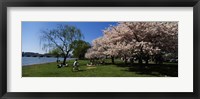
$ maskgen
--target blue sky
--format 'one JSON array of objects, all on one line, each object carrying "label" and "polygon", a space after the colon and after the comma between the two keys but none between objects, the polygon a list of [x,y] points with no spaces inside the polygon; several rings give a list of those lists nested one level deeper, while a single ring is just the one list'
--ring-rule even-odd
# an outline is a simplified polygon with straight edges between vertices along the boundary
[{"label": "blue sky", "polygon": [[42,49],[42,45],[40,45],[40,42],[41,30],[50,29],[56,28],[59,24],[66,24],[75,26],[80,29],[84,36],[84,40],[90,43],[95,39],[99,37],[103,36],[102,30],[103,30],[109,26],[111,25],[115,25],[118,23],[116,22],[22,22],[22,51],[25,52],[32,52],[43,53],[47,53],[43,50]]}]

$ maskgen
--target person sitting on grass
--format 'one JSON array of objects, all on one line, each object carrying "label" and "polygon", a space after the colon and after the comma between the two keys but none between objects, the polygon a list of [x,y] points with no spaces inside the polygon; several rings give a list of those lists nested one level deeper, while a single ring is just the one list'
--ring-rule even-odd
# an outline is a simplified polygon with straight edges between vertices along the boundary
[{"label": "person sitting on grass", "polygon": [[77,69],[77,71],[81,69],[78,68],[79,64],[77,59],[76,59],[73,64],[73,71],[76,71]]},{"label": "person sitting on grass", "polygon": [[57,64],[58,68],[64,67],[67,67],[69,65],[67,64],[60,63],[58,62],[59,63],[58,66]]},{"label": "person sitting on grass", "polygon": [[62,64],[62,67],[68,67],[68,64]]},{"label": "person sitting on grass", "polygon": [[60,68],[62,67],[62,64],[59,64],[57,65],[59,69]]}]

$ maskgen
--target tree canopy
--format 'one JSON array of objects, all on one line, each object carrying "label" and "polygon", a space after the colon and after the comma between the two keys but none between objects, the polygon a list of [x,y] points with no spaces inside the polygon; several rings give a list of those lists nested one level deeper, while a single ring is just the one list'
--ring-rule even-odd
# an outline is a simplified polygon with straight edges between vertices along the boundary
[{"label": "tree canopy", "polygon": [[81,40],[76,40],[72,43],[73,47],[73,53],[72,51],[73,56],[80,59],[84,59],[85,57],[85,53],[87,52],[87,48],[88,50],[91,46],[88,42]]},{"label": "tree canopy", "polygon": [[71,51],[73,50],[72,45],[73,47],[72,43],[76,40],[79,40],[83,38],[83,34],[81,33],[80,29],[76,28],[78,27],[67,25],[59,25],[57,28],[48,30],[49,29],[43,30],[41,32],[41,36],[40,41],[41,39],[41,44],[43,45],[43,49],[47,49],[51,50],[56,48],[60,50],[63,57],[64,57],[63,64],[66,64],[66,59],[68,56],[70,52]]},{"label": "tree canopy", "polygon": [[162,52],[169,53],[177,53],[178,51],[178,23],[176,22],[120,22],[115,26],[111,26],[104,30],[103,31],[104,35],[102,37],[98,38],[93,41],[93,47],[87,51],[86,56],[87,58],[91,58],[98,57],[98,58],[107,56],[108,55],[111,57],[113,62],[113,57],[122,57],[125,59],[125,63],[128,57],[136,57],[139,61],[141,64],[143,59],[145,59],[147,63],[150,55],[156,55]]}]

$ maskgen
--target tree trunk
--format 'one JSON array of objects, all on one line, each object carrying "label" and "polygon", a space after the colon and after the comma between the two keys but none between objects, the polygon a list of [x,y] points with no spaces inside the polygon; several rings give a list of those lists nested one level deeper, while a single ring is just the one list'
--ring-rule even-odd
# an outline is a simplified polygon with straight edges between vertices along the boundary
[{"label": "tree trunk", "polygon": [[66,63],[67,55],[64,56],[63,65],[67,64]]},{"label": "tree trunk", "polygon": [[78,58],[81,59],[82,59],[81,54],[79,54]]},{"label": "tree trunk", "polygon": [[58,59],[59,60],[57,55],[57,63],[59,62]]},{"label": "tree trunk", "polygon": [[111,56],[112,64],[115,64],[114,60],[114,56]]},{"label": "tree trunk", "polygon": [[64,65],[66,64],[66,60],[69,54],[70,50],[68,50],[66,54],[64,54],[63,66]]},{"label": "tree trunk", "polygon": [[158,64],[162,64],[163,62],[163,58],[161,54],[159,54],[158,57]]},{"label": "tree trunk", "polygon": [[127,63],[126,54],[124,57],[124,62],[126,66]]},{"label": "tree trunk", "polygon": [[148,64],[148,59],[144,60],[146,61],[146,64]]},{"label": "tree trunk", "polygon": [[142,58],[143,57],[139,56],[138,61],[139,64],[142,64]]},{"label": "tree trunk", "polygon": [[139,60],[139,64],[140,64],[144,63],[142,61],[143,55],[142,46],[140,49]]},{"label": "tree trunk", "polygon": [[145,60],[146,62],[147,65],[149,62],[148,63],[149,59],[149,55],[147,55]]},{"label": "tree trunk", "polygon": [[132,56],[130,60],[131,64],[132,66],[134,62],[134,58]]}]

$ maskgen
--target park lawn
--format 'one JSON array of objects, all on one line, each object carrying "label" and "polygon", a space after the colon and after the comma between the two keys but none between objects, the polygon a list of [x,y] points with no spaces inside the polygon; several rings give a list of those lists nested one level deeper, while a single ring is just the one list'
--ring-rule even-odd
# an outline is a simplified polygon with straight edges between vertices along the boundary
[{"label": "park lawn", "polygon": [[85,65],[90,61],[86,60],[79,60],[79,65],[80,71],[72,71],[72,65],[74,61],[75,60],[71,60],[66,62],[70,65],[67,67],[57,68],[57,63],[53,62],[55,63],[37,64],[38,65],[23,66],[22,69],[22,77],[157,77],[161,76],[162,77],[167,75],[160,74],[156,72],[154,72],[150,74],[145,74],[134,71],[129,71],[130,69],[130,67],[126,66],[112,65],[112,64],[93,66],[89,67]]}]

